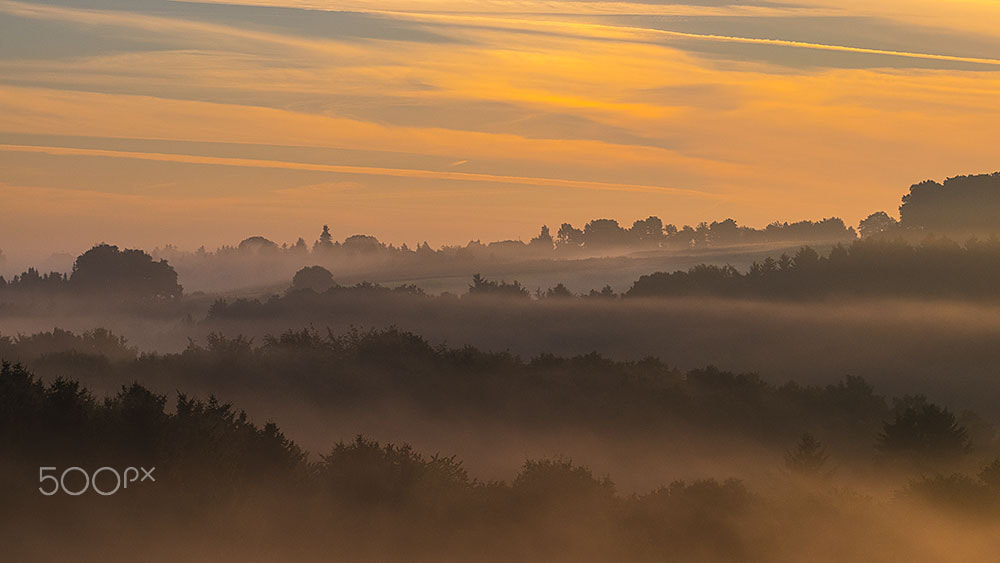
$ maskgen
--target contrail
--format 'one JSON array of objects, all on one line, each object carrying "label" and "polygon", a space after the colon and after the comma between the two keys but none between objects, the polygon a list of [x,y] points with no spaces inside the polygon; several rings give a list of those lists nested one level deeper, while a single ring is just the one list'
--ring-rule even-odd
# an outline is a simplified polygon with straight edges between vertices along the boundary
[{"label": "contrail", "polygon": [[0,144],[0,151],[40,153],[53,155],[94,156],[208,165],[299,170],[393,177],[494,183],[625,192],[657,193],[720,200],[727,200],[728,196],[689,189],[636,184],[603,182],[554,178],[499,175],[481,173],[374,167],[333,164],[320,164],[286,161],[147,152],[142,152],[31,145]]},{"label": "contrail", "polygon": [[[996,58],[958,56],[919,52],[869,48],[779,39],[696,33],[607,24],[576,22],[562,22],[542,19],[532,20],[520,18],[491,17],[454,14],[438,14],[392,10],[359,10],[359,12],[384,15],[420,21],[466,22],[470,27],[495,28],[503,24],[511,25],[508,30],[539,28],[571,29],[578,33],[582,29],[616,33],[647,34],[694,40],[778,46],[806,49],[899,57],[906,58],[1000,66],[1000,59]],[[61,19],[73,21],[119,25],[150,29],[157,29],[169,24],[189,26],[202,32],[242,36],[249,39],[293,45],[305,48],[316,48],[324,43],[284,35],[250,30],[189,20],[120,12],[33,5],[11,0],[0,0],[0,11],[28,17]],[[221,4],[239,4],[238,0],[215,1]]]},{"label": "contrail", "polygon": [[531,27],[570,28],[578,30],[582,28],[592,28],[597,30],[638,34],[648,34],[695,40],[765,45],[829,51],[892,56],[908,58],[1000,66],[1000,59],[946,55],[931,53],[879,49],[778,39],[695,33],[629,26],[622,26],[607,24],[567,22],[560,22],[548,20],[532,20],[475,16],[434,14],[421,14],[399,11],[371,10],[370,13],[377,13],[417,20],[440,21],[472,21],[483,27],[488,27],[488,23],[516,24],[521,27]]},{"label": "contrail", "polygon": [[890,50],[825,44],[777,39],[755,38],[707,34],[699,34],[666,30],[635,28],[625,28],[632,30],[640,30],[657,34],[683,38],[729,42],[781,46],[830,51],[893,56],[909,58],[969,63],[1000,66],[1000,59],[956,56],[926,53]]}]

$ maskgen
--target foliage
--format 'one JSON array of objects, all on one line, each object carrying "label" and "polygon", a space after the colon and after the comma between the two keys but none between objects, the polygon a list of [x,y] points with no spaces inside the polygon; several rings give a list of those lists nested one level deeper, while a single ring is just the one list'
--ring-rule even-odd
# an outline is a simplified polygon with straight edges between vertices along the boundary
[{"label": "foliage", "polygon": [[[124,354],[118,347],[108,349],[115,359],[111,362],[96,349],[82,348],[75,338],[64,337],[40,347],[41,337],[0,340],[0,349],[6,357],[30,362],[50,374],[87,377],[99,381],[132,381],[139,373],[152,378],[167,389],[206,388],[280,395],[333,409],[394,400],[439,417],[503,420],[527,428],[561,424],[592,432],[644,436],[680,432],[686,429],[743,436],[783,447],[806,431],[815,433],[825,428],[837,428],[836,434],[825,432],[824,439],[870,451],[871,442],[892,413],[887,401],[862,379],[854,376],[827,386],[769,383],[756,374],[739,374],[711,367],[680,372],[654,357],[635,361],[614,361],[595,353],[568,358],[545,354],[526,360],[505,352],[488,352],[469,346],[458,348],[432,345],[416,334],[394,329],[319,334],[313,329],[290,331],[256,341],[242,336],[228,337],[214,332],[201,342],[192,341],[184,352],[140,356]],[[57,357],[67,349],[81,352],[70,361],[53,363],[48,358]]]},{"label": "foliage", "polygon": [[79,256],[74,263],[72,273],[67,275],[56,272],[42,275],[36,269],[31,268],[7,281],[0,277],[0,293],[31,295],[68,296],[89,299],[97,297],[103,300],[130,301],[171,301],[181,298],[183,288],[178,283],[177,272],[164,260],[155,261],[150,255],[140,250],[129,249],[121,250],[116,246],[99,244]]},{"label": "foliage", "polygon": [[74,291],[118,297],[131,296],[145,298],[170,299],[179,298],[183,290],[177,282],[177,273],[165,260],[155,261],[151,256],[140,250],[127,249],[119,250],[117,246],[99,244],[77,258],[69,282]]},{"label": "foliage", "polygon": [[928,180],[911,186],[908,194],[903,196],[900,208],[900,222],[903,227],[945,233],[953,232],[966,233],[995,233],[1000,231],[1000,171],[990,174],[949,177],[942,183]]},{"label": "foliage", "polygon": [[894,418],[884,424],[878,443],[879,451],[888,458],[922,465],[936,463],[955,461],[968,452],[970,445],[966,428],[959,425],[954,414],[947,409],[927,402],[926,397],[920,396],[909,396],[896,400],[894,406]]},{"label": "foliage", "polygon": [[335,285],[332,273],[321,266],[309,266],[301,269],[293,276],[291,290],[311,290],[318,293],[326,291]]},{"label": "foliage", "polygon": [[808,476],[819,475],[823,470],[828,459],[825,447],[811,433],[804,433],[793,449],[786,453],[785,460],[786,468],[795,473]]},{"label": "foliage", "polygon": [[473,276],[472,283],[469,287],[468,294],[471,297],[496,297],[507,298],[509,297],[526,299],[530,297],[529,291],[516,280],[510,283],[503,281],[489,280],[477,273]]},{"label": "foliage", "polygon": [[802,247],[792,256],[785,254],[776,259],[770,257],[761,262],[755,262],[747,272],[743,273],[730,266],[698,265],[687,271],[660,272],[640,277],[626,293],[626,297],[650,297],[700,295],[746,298],[821,298],[837,296],[878,296],[883,297],[1000,298],[1000,239],[972,240],[961,246],[947,239],[928,238],[916,247],[899,239],[867,238],[847,246],[837,245],[824,257],[809,247]]},{"label": "foliage", "polygon": [[[47,536],[49,549],[71,536],[74,553],[87,549],[85,537],[105,547],[111,539],[146,546],[169,530],[170,545],[233,552],[238,546],[252,552],[266,546],[268,556],[291,553],[377,561],[393,557],[411,560],[694,561],[768,560],[792,530],[804,527],[801,510],[780,495],[760,496],[735,479],[676,481],[643,494],[620,495],[609,477],[598,477],[588,468],[560,458],[528,459],[510,481],[482,482],[471,478],[456,456],[424,455],[405,444],[381,443],[363,436],[336,445],[314,462],[273,423],[255,424],[245,413],[210,396],[206,402],[179,393],[171,410],[166,397],[134,383],[101,400],[74,381],[60,378],[45,384],[24,367],[4,362],[0,367],[0,468],[6,509],[19,516],[6,522],[6,531],[28,537],[34,521],[60,522],[60,534]],[[988,518],[1000,517],[999,459],[985,467],[976,478],[956,474],[921,477],[899,492],[901,503],[916,500],[952,514]],[[155,467],[157,480],[119,495],[38,498],[38,466]],[[215,338],[210,350],[194,347],[184,355],[220,354],[257,357],[327,354],[337,358],[364,353],[374,342],[360,332],[333,341],[304,330],[269,339],[261,346]],[[831,531],[826,525],[866,515],[855,510],[842,514],[826,498],[810,494],[807,529]],[[694,376],[701,388],[719,389],[736,385],[749,391],[767,389],[757,380],[708,370]],[[390,335],[395,350],[408,350],[407,357],[457,354],[424,346],[418,340],[399,333]],[[793,458],[815,460],[822,449],[815,440],[803,438]],[[459,354],[466,366],[481,363],[467,349]],[[549,356],[532,362],[537,368],[559,362]],[[19,542],[12,543],[7,554],[20,560]],[[494,358],[505,366],[510,359]]]}]

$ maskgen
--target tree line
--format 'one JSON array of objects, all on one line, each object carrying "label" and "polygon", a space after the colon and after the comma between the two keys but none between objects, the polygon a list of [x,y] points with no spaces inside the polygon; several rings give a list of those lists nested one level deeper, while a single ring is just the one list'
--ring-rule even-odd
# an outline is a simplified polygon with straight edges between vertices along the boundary
[{"label": "tree line", "polygon": [[[542,257],[621,248],[683,248],[765,242],[815,241],[838,242],[825,257],[809,247],[755,264],[744,274],[729,266],[701,265],[686,271],[653,273],[638,279],[625,296],[640,296],[700,293],[739,296],[825,296],[833,293],[972,297],[995,296],[998,277],[998,246],[995,234],[1000,227],[1000,173],[986,175],[954,177],[940,184],[930,181],[914,184],[903,198],[899,222],[884,212],[874,213],[859,224],[861,239],[837,217],[816,222],[774,223],[761,230],[739,226],[731,219],[678,229],[653,215],[626,228],[611,219],[593,219],[580,230],[565,222],[554,237],[546,226],[530,242],[500,241],[485,245],[474,240],[464,247],[445,247],[434,251],[425,242],[415,249],[387,245],[368,235],[355,235],[335,242],[327,225],[310,249],[301,237],[293,246],[280,246],[264,237],[250,237],[235,247],[224,247],[211,254],[202,249],[192,255],[171,247],[150,253],[101,243],[76,258],[71,273],[41,273],[32,267],[8,280],[0,276],[0,296],[61,294],[110,297],[126,300],[167,301],[180,299],[183,291],[176,270],[163,256],[174,260],[277,257],[324,262],[368,256],[396,256],[442,260],[491,257]],[[531,296],[529,289],[516,282],[487,280],[476,274],[469,295]],[[336,287],[325,268],[312,266],[310,282],[310,266],[299,272],[293,287],[321,292]],[[938,233],[992,233],[986,238],[971,237],[964,245],[933,234]],[[572,297],[572,293],[561,283],[546,290],[538,289],[535,297]],[[606,287],[586,294],[591,297],[613,297],[613,289]],[[409,285],[404,292],[421,293],[418,288]]]},{"label": "tree line", "polygon": [[[930,179],[913,185],[901,199],[898,220],[884,211],[874,212],[860,222],[857,229],[846,225],[842,219],[835,217],[814,221],[775,221],[761,228],[740,225],[732,218],[677,227],[655,215],[633,221],[631,226],[610,218],[596,218],[579,227],[563,222],[554,233],[544,224],[537,235],[527,240],[505,240],[486,243],[474,239],[465,245],[446,245],[434,250],[425,241],[414,246],[385,244],[370,235],[356,234],[339,241],[334,239],[327,224],[311,246],[301,237],[292,245],[276,243],[261,236],[251,237],[234,246],[222,246],[213,253],[201,248],[192,255],[203,259],[245,255],[285,255],[312,256],[322,262],[332,257],[383,256],[433,258],[471,258],[475,257],[522,258],[577,255],[597,252],[660,249],[680,250],[684,249],[770,243],[851,243],[854,239],[890,234],[895,236],[958,235],[986,236],[1000,232],[1000,173],[951,177],[940,183]],[[179,258],[188,255],[169,245],[152,253],[156,256]]]},{"label": "tree line", "polygon": [[[825,255],[808,246],[754,263],[744,273],[729,265],[701,264],[686,270],[645,274],[620,296],[609,286],[578,295],[561,283],[549,288],[532,290],[517,281],[494,280],[475,273],[464,297],[474,299],[482,297],[551,300],[574,298],[628,298],[701,295],[740,298],[786,298],[805,299],[858,296],[987,299],[1000,298],[1000,238],[970,239],[962,244],[946,238],[927,237],[917,244],[884,236],[859,239],[848,245],[836,244]],[[164,260],[157,261],[140,250],[120,250],[115,246],[99,245],[78,257],[69,276],[56,273],[42,275],[32,269],[7,281],[0,276],[0,296],[60,296],[98,298],[128,302],[166,303],[179,302],[184,290],[177,282],[177,272]],[[308,266],[296,272],[287,295],[274,295],[263,301],[255,299],[217,300],[208,311],[208,319],[274,315],[317,304],[333,297],[394,297],[455,300],[458,295],[429,296],[417,285],[406,284],[390,288],[368,281],[345,287],[336,283],[331,272],[322,266]]]},{"label": "tree line", "polygon": [[412,248],[405,243],[398,246],[381,242],[375,236],[359,234],[350,236],[341,241],[334,240],[328,225],[324,225],[319,237],[310,245],[301,237],[292,245],[277,243],[261,236],[250,237],[233,246],[225,245],[212,252],[202,247],[193,253],[186,253],[172,246],[154,249],[152,255],[172,260],[197,258],[202,260],[247,257],[311,257],[320,263],[339,258],[376,257],[457,259],[466,258],[535,258],[569,256],[597,252],[660,249],[683,249],[749,244],[795,242],[833,242],[857,239],[856,231],[837,217],[816,221],[774,222],[761,229],[738,225],[733,218],[678,227],[655,216],[633,222],[631,226],[621,225],[617,220],[604,218],[588,221],[581,229],[564,222],[554,235],[548,226],[543,225],[536,236],[525,242],[521,240],[507,240],[484,243],[475,239],[464,245],[446,245],[434,250],[425,241]]},{"label": "tree line", "polygon": [[707,296],[733,298],[812,299],[835,297],[871,297],[989,299],[1000,298],[1000,238],[971,239],[962,244],[946,238],[928,237],[916,245],[899,238],[869,237],[847,245],[836,244],[825,255],[806,245],[791,253],[755,261],[745,273],[730,265],[700,264],[689,269],[643,275],[620,295],[609,286],[576,295],[561,282],[547,289],[531,289],[517,281],[489,279],[479,274],[473,275],[466,293],[460,296],[448,293],[431,297],[412,283],[391,288],[368,282],[347,286],[338,285],[329,271],[320,266],[305,267],[296,274],[286,296],[275,295],[264,301],[242,298],[230,302],[220,298],[209,309],[208,319],[267,317],[322,307],[327,302],[343,296],[385,296],[394,295],[452,300],[458,299],[501,298],[525,300],[558,301],[576,298],[605,299],[690,296]]},{"label": "tree line", "polygon": [[963,299],[994,299],[1000,297],[1000,239],[971,239],[962,245],[949,239],[929,237],[917,245],[898,239],[878,237],[856,241],[848,246],[836,245],[824,256],[806,245],[791,255],[783,254],[776,259],[770,257],[761,262],[754,262],[747,272],[742,272],[731,266],[701,264],[686,271],[662,272],[641,276],[626,293],[625,297],[651,297],[697,295],[745,298],[817,298],[850,296],[958,298]]},{"label": "tree line", "polygon": [[455,348],[431,345],[418,335],[394,329],[349,332],[339,335],[307,329],[267,337],[259,345],[246,338],[211,334],[203,344],[192,341],[184,352],[169,354],[139,354],[122,339],[102,329],[77,335],[59,330],[27,336],[0,336],[0,357],[22,360],[46,374],[106,381],[127,380],[142,372],[158,385],[173,388],[208,387],[298,396],[303,402],[333,409],[374,403],[391,397],[435,416],[487,418],[533,429],[559,423],[601,434],[657,435],[684,432],[742,436],[762,443],[783,444],[807,432],[862,456],[929,466],[960,459],[974,449],[988,452],[996,446],[988,423],[969,411],[957,415],[919,395],[886,399],[861,377],[850,376],[827,386],[769,383],[756,374],[740,374],[709,367],[682,372],[653,357],[638,361],[614,361],[595,353],[569,358],[546,354],[527,360],[505,352],[486,352],[470,346]]}]

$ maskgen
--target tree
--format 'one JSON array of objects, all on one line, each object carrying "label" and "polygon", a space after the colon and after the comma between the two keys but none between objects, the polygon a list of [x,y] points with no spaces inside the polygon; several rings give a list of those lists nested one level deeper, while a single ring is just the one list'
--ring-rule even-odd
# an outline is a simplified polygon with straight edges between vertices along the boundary
[{"label": "tree", "polygon": [[708,242],[713,245],[717,245],[734,244],[739,242],[740,234],[739,228],[735,220],[730,218],[720,222],[714,222],[709,225],[708,230]]},{"label": "tree", "polygon": [[346,238],[340,248],[351,253],[364,254],[369,254],[378,252],[385,249],[384,245],[374,236],[356,234]]},{"label": "tree", "polygon": [[513,492],[521,498],[543,503],[554,502],[564,507],[583,507],[610,503],[615,493],[615,484],[607,477],[596,477],[588,467],[574,465],[570,460],[556,459],[544,459],[532,460],[528,459],[524,464],[512,483]]},{"label": "tree", "polygon": [[778,268],[781,271],[786,271],[791,269],[794,263],[793,259],[787,253],[783,253],[779,258],[777,262]]},{"label": "tree", "polygon": [[689,225],[685,225],[675,235],[682,245],[693,247],[698,244],[698,233]]},{"label": "tree", "polygon": [[313,252],[326,252],[333,249],[334,247],[328,225],[323,225],[322,233],[317,241],[313,244]]},{"label": "tree", "polygon": [[432,256],[436,253],[429,245],[427,241],[418,244],[415,252],[419,255],[424,256]]},{"label": "tree", "polygon": [[655,216],[651,216],[643,220],[636,220],[631,227],[630,232],[637,240],[643,243],[656,246],[664,239],[664,227],[661,219]]},{"label": "tree", "polygon": [[531,239],[529,243],[529,247],[534,250],[547,251],[551,251],[554,247],[554,241],[547,226],[543,225],[541,228],[539,235]]},{"label": "tree", "polygon": [[590,291],[586,296],[590,298],[613,299],[618,297],[618,296],[610,285],[606,285],[599,291],[595,289],[590,290]]},{"label": "tree", "polygon": [[260,254],[273,253],[277,252],[279,248],[276,243],[262,236],[252,236],[240,242],[237,249],[240,253],[247,254]]},{"label": "tree", "polygon": [[809,433],[804,433],[793,449],[785,454],[785,465],[790,471],[803,475],[814,476],[819,474],[823,469],[828,458],[825,448],[819,440]]},{"label": "tree", "polygon": [[398,509],[401,505],[414,504],[428,506],[439,504],[449,496],[462,491],[470,485],[468,475],[461,462],[454,457],[434,456],[428,459],[417,453],[407,444],[400,446],[389,444],[382,445],[378,442],[359,435],[352,443],[337,443],[329,454],[321,456],[321,460],[316,469],[318,478],[332,497],[341,503],[367,505],[387,505]]},{"label": "tree", "polygon": [[694,230],[695,236],[694,240],[696,245],[703,245],[710,242],[710,233],[711,229],[708,223],[703,221],[698,224]]},{"label": "tree", "polygon": [[308,289],[319,293],[323,292],[336,285],[331,272],[325,268],[317,265],[302,268],[294,275],[291,290],[303,290]]},{"label": "tree", "polygon": [[177,272],[164,260],[154,261],[151,256],[140,250],[134,249],[119,250],[118,246],[99,244],[76,258],[70,277],[70,285],[75,290],[88,293],[119,297],[131,297],[161,299],[175,299],[181,296],[182,288],[177,281]]},{"label": "tree", "polygon": [[911,186],[908,194],[904,195],[899,209],[901,225],[909,229],[935,230],[941,232],[976,233],[994,233],[1000,231],[1000,171],[990,174],[949,177],[942,183],[929,180]]},{"label": "tree", "polygon": [[590,221],[586,224],[583,232],[584,242],[584,246],[589,249],[616,247],[617,246],[626,246],[629,241],[629,232],[621,227],[617,221],[612,219],[598,219]]},{"label": "tree", "polygon": [[958,459],[968,451],[970,445],[965,427],[959,425],[954,414],[948,410],[937,405],[927,402],[926,397],[919,395],[896,399],[894,420],[884,423],[877,445],[878,450],[887,457],[915,463],[921,465],[952,462]]},{"label": "tree", "polygon": [[473,283],[469,286],[468,295],[474,297],[487,296],[499,297],[530,298],[530,293],[516,280],[510,283],[503,281],[488,280],[478,273],[473,276]]},{"label": "tree", "polygon": [[557,233],[557,248],[578,248],[582,246],[584,238],[584,234],[583,231],[574,227],[569,223],[563,223]]},{"label": "tree", "polygon": [[889,232],[898,225],[896,220],[883,211],[878,211],[870,215],[859,223],[858,231],[862,238],[867,238],[884,233]]},{"label": "tree", "polygon": [[813,269],[820,263],[820,256],[815,250],[808,246],[804,246],[797,250],[792,260],[792,267],[801,271]]},{"label": "tree", "polygon": [[575,295],[562,283],[558,283],[557,285],[547,290],[544,295],[545,298],[571,298]]}]

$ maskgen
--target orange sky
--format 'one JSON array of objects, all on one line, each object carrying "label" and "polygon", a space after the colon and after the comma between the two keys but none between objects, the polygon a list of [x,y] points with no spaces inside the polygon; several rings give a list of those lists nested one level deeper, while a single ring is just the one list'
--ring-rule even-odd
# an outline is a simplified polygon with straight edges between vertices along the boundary
[{"label": "orange sky", "polygon": [[430,0],[253,0],[230,4],[107,0],[22,2],[0,1],[0,247],[9,257],[78,251],[98,241],[150,248],[170,243],[186,248],[231,244],[253,234],[284,242],[314,239],[325,222],[339,239],[361,231],[394,243],[428,241],[433,245],[533,236],[539,225],[611,217],[625,223],[652,214],[677,224],[733,218],[745,225],[838,215],[851,225],[875,209],[894,213],[902,193],[915,181],[1000,170],[1000,28],[1000,3],[991,1],[768,1],[728,3],[720,0],[621,2]]}]

